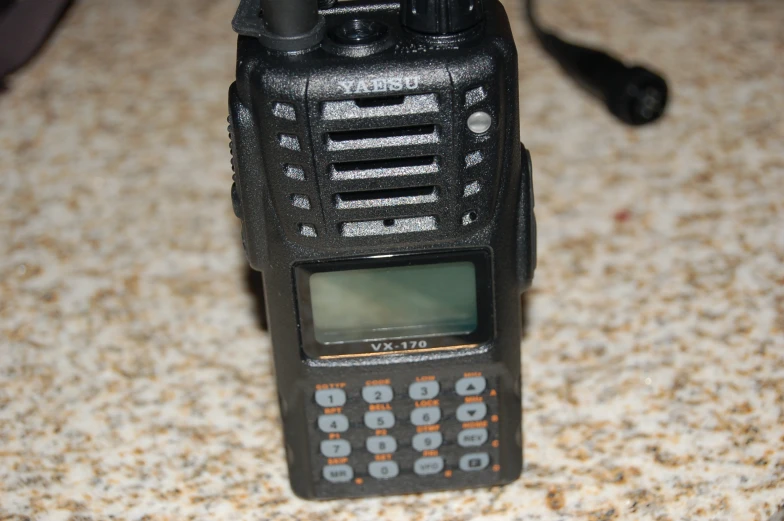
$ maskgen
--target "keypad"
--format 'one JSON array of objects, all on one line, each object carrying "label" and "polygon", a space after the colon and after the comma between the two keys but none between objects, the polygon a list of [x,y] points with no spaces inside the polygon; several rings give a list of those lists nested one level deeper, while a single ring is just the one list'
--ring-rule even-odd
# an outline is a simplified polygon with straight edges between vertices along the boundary
[{"label": "keypad", "polygon": [[436,450],[443,444],[443,436],[441,432],[427,432],[416,434],[412,439],[412,447],[416,450],[420,452],[427,450]]},{"label": "keypad", "polygon": [[351,447],[348,441],[340,439],[334,440],[321,440],[320,447],[321,454],[329,458],[337,458],[349,456],[351,453]]},{"label": "keypad", "polygon": [[388,385],[375,385],[373,386],[365,386],[362,390],[362,397],[364,401],[371,404],[388,403],[392,401],[394,395],[392,387]]},{"label": "keypad", "polygon": [[486,472],[480,480],[493,483],[492,472],[497,472],[503,463],[498,460],[498,424],[497,381],[478,372],[466,372],[447,378],[437,379],[425,376],[399,377],[384,377],[358,382],[323,382],[313,392],[309,417],[316,422],[321,435],[315,441],[314,453],[320,463],[316,469],[324,486],[369,486],[373,483],[404,478],[428,480],[446,480],[450,483],[464,483],[455,477],[473,473]]},{"label": "keypad", "polygon": [[383,454],[394,453],[397,449],[397,440],[391,436],[373,436],[366,439],[366,449],[372,454]]},{"label": "keypad", "polygon": [[397,462],[393,461],[373,461],[368,466],[368,472],[371,477],[378,479],[390,479],[396,477],[399,473],[399,467]]},{"label": "keypad", "polygon": [[327,415],[323,415],[318,418],[318,426],[321,431],[327,433],[338,433],[347,431],[349,427],[349,420],[344,414],[329,414]]},{"label": "keypad", "polygon": [[345,405],[346,401],[346,394],[344,390],[340,389],[323,389],[321,390],[317,390],[315,394],[315,400],[318,405],[325,408],[334,407],[339,407]]},{"label": "keypad", "polygon": [[370,429],[387,429],[393,427],[395,424],[395,417],[393,413],[389,411],[371,411],[364,414],[364,424]]},{"label": "keypad", "polygon": [[433,425],[439,422],[441,417],[441,412],[439,407],[421,407],[413,410],[410,415],[410,420],[413,425],[418,426],[422,426]]},{"label": "keypad", "polygon": [[416,382],[409,385],[409,397],[414,400],[423,400],[435,398],[439,394],[440,384],[436,381],[427,381],[423,382]]}]

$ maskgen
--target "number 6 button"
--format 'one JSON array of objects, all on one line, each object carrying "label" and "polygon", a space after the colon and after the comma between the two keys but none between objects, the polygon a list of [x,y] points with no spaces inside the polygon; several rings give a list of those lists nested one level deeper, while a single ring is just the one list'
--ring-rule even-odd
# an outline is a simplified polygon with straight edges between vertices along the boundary
[{"label": "number 6 button", "polygon": [[433,425],[439,422],[441,417],[441,410],[437,407],[424,407],[422,408],[417,408],[412,411],[410,417],[412,424],[416,426]]}]

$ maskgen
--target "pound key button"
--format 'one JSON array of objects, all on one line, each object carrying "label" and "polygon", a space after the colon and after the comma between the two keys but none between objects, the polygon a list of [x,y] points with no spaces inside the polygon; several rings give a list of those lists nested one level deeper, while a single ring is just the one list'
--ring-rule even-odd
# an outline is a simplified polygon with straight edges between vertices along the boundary
[{"label": "pound key button", "polygon": [[460,458],[459,465],[460,469],[464,471],[478,471],[487,467],[490,462],[490,456],[486,453],[473,453],[471,454],[466,454]]},{"label": "pound key button", "polygon": [[455,390],[458,395],[463,396],[479,395],[479,394],[483,393],[486,388],[487,383],[485,377],[465,377],[467,378],[462,378],[455,383]]},{"label": "pound key button", "polygon": [[346,394],[344,390],[340,389],[323,389],[321,390],[317,390],[315,394],[315,400],[318,405],[325,408],[332,407],[340,407],[346,404]]},{"label": "pound key button", "polygon": [[424,457],[417,459],[414,463],[414,472],[419,475],[429,475],[439,473],[444,467],[444,461],[442,457]]},{"label": "pound key button", "polygon": [[323,467],[322,476],[328,481],[334,483],[344,483],[350,481],[353,477],[353,470],[351,466],[347,465],[331,465]]}]

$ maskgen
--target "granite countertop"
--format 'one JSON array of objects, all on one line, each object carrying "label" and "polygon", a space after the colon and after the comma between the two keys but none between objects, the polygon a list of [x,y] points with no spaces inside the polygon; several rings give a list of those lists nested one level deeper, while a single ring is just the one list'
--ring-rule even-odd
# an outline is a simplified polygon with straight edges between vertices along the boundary
[{"label": "granite countertop", "polygon": [[84,0],[76,3],[40,58],[13,77],[0,99],[0,519],[81,521],[105,519],[412,520],[769,520],[784,504],[784,18],[784,3],[773,1],[551,0],[542,4],[542,18],[577,39],[609,45],[631,60],[647,58],[670,77],[675,95],[668,116],[657,126],[636,130],[624,128],[569,83],[535,45],[515,2],[508,2],[520,48],[522,137],[534,156],[539,238],[539,267],[527,303],[528,323],[523,346],[525,469],[522,479],[504,488],[312,504],[293,497],[287,481],[268,338],[260,326],[229,198],[231,178],[226,130],[226,93],[234,71],[233,1]]}]

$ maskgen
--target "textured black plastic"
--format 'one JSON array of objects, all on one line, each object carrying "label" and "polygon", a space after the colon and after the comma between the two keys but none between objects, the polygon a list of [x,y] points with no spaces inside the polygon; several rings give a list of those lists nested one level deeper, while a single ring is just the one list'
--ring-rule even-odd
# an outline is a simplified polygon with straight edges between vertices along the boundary
[{"label": "textured black plastic", "polygon": [[442,35],[455,34],[472,28],[483,20],[484,12],[482,0],[401,0],[402,25],[408,29],[415,32],[433,35]]},{"label": "textured black plastic", "polygon": [[[521,325],[520,293],[530,285],[535,257],[532,180],[528,155],[519,142],[517,54],[506,14],[498,1],[485,1],[485,21],[472,37],[430,45],[401,27],[398,3],[357,1],[322,12],[329,31],[351,19],[366,17],[389,27],[386,44],[355,55],[338,52],[326,42],[310,52],[286,55],[266,49],[255,36],[238,37],[237,80],[229,92],[230,125],[236,181],[235,203],[243,224],[243,240],[251,267],[262,272],[291,484],[297,496],[314,499],[422,492],[430,490],[487,486],[514,481],[522,470],[520,353]],[[295,264],[385,255],[481,250],[490,252],[493,280],[494,340],[474,349],[310,360],[301,349],[294,270]],[[396,390],[420,375],[432,375],[444,381],[444,432],[455,429],[449,385],[463,374],[477,371],[491,379],[496,393],[488,403],[497,418],[491,429],[498,443],[490,451],[494,466],[486,471],[425,479],[412,473],[409,459],[401,459],[401,475],[382,482],[366,476],[358,483],[334,485],[319,477],[326,460],[314,449],[325,436],[314,423],[314,388],[339,381],[355,392],[368,379],[390,379]],[[364,203],[341,207],[336,196],[351,192],[392,190],[435,185],[438,196],[398,200],[364,197]],[[468,116],[480,110],[492,116],[492,128],[483,134],[473,134],[466,125]],[[353,465],[362,473],[364,450],[354,431],[365,427],[352,424]],[[453,469],[459,449],[446,445],[447,463]],[[405,430],[405,404],[400,402],[395,410]],[[346,408],[362,406],[353,393]]]}]

